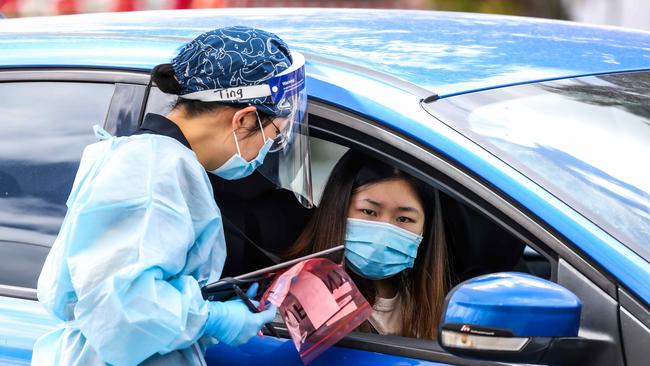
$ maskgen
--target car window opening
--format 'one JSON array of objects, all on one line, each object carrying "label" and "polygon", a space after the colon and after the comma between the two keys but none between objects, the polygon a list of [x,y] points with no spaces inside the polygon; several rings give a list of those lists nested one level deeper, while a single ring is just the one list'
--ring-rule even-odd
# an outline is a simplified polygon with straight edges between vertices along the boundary
[{"label": "car window opening", "polygon": [[[460,282],[483,274],[508,271],[524,272],[547,279],[551,278],[551,265],[547,259],[508,231],[461,201],[430,186],[439,201],[447,255],[448,272],[445,278],[445,292]],[[210,177],[223,214],[259,246],[279,256],[286,255],[305,230],[315,211],[306,209],[299,204],[291,192],[277,189],[257,174],[253,174],[245,184],[237,184],[214,177]],[[335,166],[349,149],[339,144],[311,136],[315,203],[321,206],[327,180]],[[240,236],[227,230],[228,256],[223,276],[233,276],[273,265],[271,260]],[[387,332],[380,323],[373,325],[368,322],[357,329],[362,332],[377,333]],[[376,300],[367,299],[382,309],[391,309],[395,301]],[[356,283],[362,287],[365,279],[353,274]],[[384,316],[384,323],[395,325],[396,319]]]}]

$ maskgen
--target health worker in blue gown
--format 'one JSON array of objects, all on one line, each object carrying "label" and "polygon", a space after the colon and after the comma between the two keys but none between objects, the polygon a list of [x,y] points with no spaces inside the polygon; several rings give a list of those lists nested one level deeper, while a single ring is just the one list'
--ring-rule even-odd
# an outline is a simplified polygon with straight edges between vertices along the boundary
[{"label": "health worker in blue gown", "polygon": [[170,64],[159,65],[152,71],[152,80],[162,92],[179,95],[177,103],[168,115],[147,114],[135,136],[113,137],[96,125],[95,132],[101,140],[85,149],[67,205],[68,210],[59,234],[48,256],[38,281],[38,299],[49,312],[62,321],[59,327],[39,338],[34,348],[32,361],[34,365],[189,365],[205,363],[203,356],[206,346],[218,342],[234,346],[245,343],[275,316],[275,308],[268,308],[258,313],[251,312],[240,299],[221,302],[203,300],[200,287],[219,278],[226,255],[222,218],[215,202],[207,172],[230,180],[244,178],[257,170],[279,187],[291,189],[305,206],[311,203],[304,75],[304,58],[274,34],[246,27],[228,27],[204,33],[183,47]]}]

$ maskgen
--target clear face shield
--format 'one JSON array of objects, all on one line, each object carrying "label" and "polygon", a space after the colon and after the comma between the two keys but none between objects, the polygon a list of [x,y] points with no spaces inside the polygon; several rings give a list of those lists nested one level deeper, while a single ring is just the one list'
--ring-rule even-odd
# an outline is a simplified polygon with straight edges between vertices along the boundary
[{"label": "clear face shield", "polygon": [[292,66],[269,80],[272,100],[280,111],[279,116],[274,118],[273,123],[279,132],[265,159],[264,164],[256,169],[269,180],[281,188],[293,191],[300,203],[310,209],[313,205],[308,126],[307,119],[307,96],[305,86],[304,56],[294,51]]}]

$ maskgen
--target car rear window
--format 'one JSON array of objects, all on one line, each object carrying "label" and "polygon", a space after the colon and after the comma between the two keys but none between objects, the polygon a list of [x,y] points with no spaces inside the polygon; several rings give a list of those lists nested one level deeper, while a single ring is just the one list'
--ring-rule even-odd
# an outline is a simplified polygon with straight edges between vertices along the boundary
[{"label": "car rear window", "polygon": [[53,82],[0,82],[0,97],[2,108],[0,115],[0,228],[0,284],[25,287],[35,287],[37,278],[45,258],[59,230],[66,211],[66,201],[72,185],[82,152],[85,146],[97,141],[91,128],[95,124],[103,124],[114,90],[114,84]]}]

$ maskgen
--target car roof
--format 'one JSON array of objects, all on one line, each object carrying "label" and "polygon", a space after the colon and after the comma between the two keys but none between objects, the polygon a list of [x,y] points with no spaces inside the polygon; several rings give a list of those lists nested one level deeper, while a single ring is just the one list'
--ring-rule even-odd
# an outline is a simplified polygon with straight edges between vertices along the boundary
[{"label": "car roof", "polygon": [[113,67],[147,70],[160,63],[169,62],[183,43],[207,30],[224,26],[245,25],[261,28],[276,33],[295,49],[310,55],[358,66],[404,80],[443,97],[483,89],[549,79],[650,68],[650,33],[619,28],[588,26],[569,22],[508,16],[426,11],[327,9],[211,9],[107,13],[3,20],[0,25],[0,67],[29,66],[58,66]]}]

